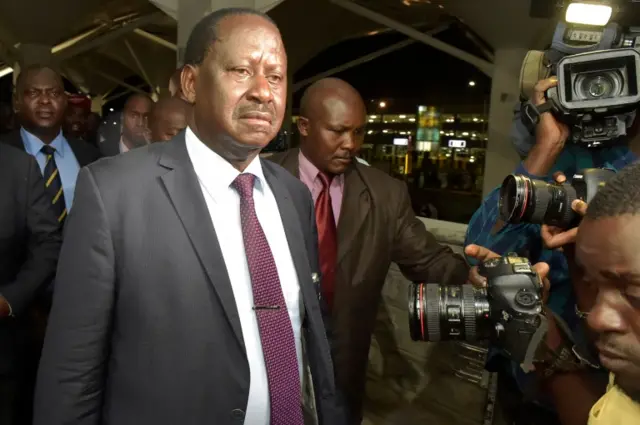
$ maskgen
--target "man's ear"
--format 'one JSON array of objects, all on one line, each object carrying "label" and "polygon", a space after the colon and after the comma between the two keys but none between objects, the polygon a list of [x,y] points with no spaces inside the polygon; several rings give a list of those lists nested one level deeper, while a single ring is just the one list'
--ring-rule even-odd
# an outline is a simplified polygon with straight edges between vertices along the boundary
[{"label": "man's ear", "polygon": [[199,67],[191,65],[185,65],[182,69],[180,76],[180,83],[182,91],[187,101],[192,105],[196,103],[196,91],[195,87],[199,71]]},{"label": "man's ear", "polygon": [[300,135],[303,136],[307,137],[309,133],[309,119],[301,116],[297,118],[297,127]]}]

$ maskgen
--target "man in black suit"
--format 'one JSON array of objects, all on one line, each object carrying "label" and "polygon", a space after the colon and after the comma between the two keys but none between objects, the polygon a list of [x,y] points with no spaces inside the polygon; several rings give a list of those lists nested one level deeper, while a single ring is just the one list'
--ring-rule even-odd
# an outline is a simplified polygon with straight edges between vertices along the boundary
[{"label": "man in black suit", "polygon": [[[62,79],[59,73],[49,66],[33,65],[22,70],[16,83],[15,106],[22,128],[0,137],[0,141],[22,150],[35,157],[45,178],[52,200],[56,200],[62,221],[66,216],[66,211],[71,209],[77,177],[80,168],[93,162],[100,157],[99,151],[89,143],[64,136],[62,131],[67,105],[67,100]],[[50,183],[49,180],[54,173],[57,169]],[[56,198],[61,188],[61,194]],[[52,157],[53,161],[47,159]]]},{"label": "man in black suit", "polygon": [[37,293],[54,275],[61,243],[60,229],[36,161],[25,153],[11,147],[0,144],[0,410],[0,425],[29,423],[23,420],[25,412],[17,412],[16,405],[30,396],[18,392],[19,385],[23,383],[25,373],[24,362],[20,362],[28,334],[23,331],[27,318],[25,312]]},{"label": "man in black suit", "polygon": [[285,116],[287,60],[279,30],[269,17],[252,9],[223,9],[210,14],[194,27],[187,45],[181,82],[192,108],[188,128],[170,142],[153,144],[91,165],[80,172],[76,204],[68,220],[56,281],[56,290],[38,377],[34,425],[84,424],[153,425],[171,424],[342,425],[345,417],[337,402],[333,369],[319,305],[317,243],[313,205],[308,189],[280,166],[260,160],[259,152],[275,136]]},{"label": "man in black suit", "polygon": [[119,118],[116,122],[120,121],[120,133],[111,132],[100,144],[101,153],[105,156],[114,156],[147,145],[149,141],[148,119],[153,105],[153,102],[149,96],[137,93],[129,97]]}]

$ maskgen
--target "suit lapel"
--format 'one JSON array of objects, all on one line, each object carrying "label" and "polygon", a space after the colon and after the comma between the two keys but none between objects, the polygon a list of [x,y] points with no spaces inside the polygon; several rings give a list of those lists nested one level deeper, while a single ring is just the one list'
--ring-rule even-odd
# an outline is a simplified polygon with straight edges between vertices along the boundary
[{"label": "suit lapel", "polygon": [[244,344],[239,316],[234,296],[226,266],[206,203],[199,182],[189,158],[185,142],[184,132],[167,143],[160,159],[160,165],[170,170],[160,178],[193,246],[219,298],[226,315],[240,345],[244,349]]},{"label": "suit lapel", "polygon": [[345,174],[344,191],[338,224],[338,252],[337,263],[340,264],[341,260],[351,251],[353,243],[365,220],[370,211],[370,196],[366,186],[360,174],[357,169],[357,165],[353,164]]}]

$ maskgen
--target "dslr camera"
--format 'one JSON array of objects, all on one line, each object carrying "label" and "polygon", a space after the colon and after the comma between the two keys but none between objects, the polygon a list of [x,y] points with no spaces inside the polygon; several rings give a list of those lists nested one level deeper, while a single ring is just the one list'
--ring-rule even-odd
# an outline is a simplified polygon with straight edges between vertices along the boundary
[{"label": "dslr camera", "polygon": [[510,358],[519,363],[526,363],[527,359],[531,360],[546,330],[546,319],[543,314],[542,293],[542,285],[539,277],[527,259],[519,257],[514,253],[503,257],[488,260],[478,266],[480,274],[488,279],[486,288],[477,288],[470,284],[447,286],[439,284],[417,283],[410,288],[409,303],[409,320],[411,336],[414,341],[438,341],[461,340],[469,342],[487,340],[506,351]]},{"label": "dslr camera", "polygon": [[[547,51],[528,51],[522,66],[520,76],[521,97],[524,101],[521,116],[524,124],[532,131],[539,119],[540,114],[550,111],[561,121],[570,126],[570,141],[592,147],[597,147],[626,135],[635,118],[636,111],[640,103],[640,28],[631,26],[624,28],[616,23],[610,23],[605,26],[575,24],[562,21],[557,25],[551,46]],[[547,102],[537,106],[528,101],[537,81],[556,75],[558,82],[557,86],[546,92]]]},{"label": "dslr camera", "polygon": [[582,170],[573,176],[571,183],[559,184],[532,179],[524,175],[511,174],[505,178],[500,189],[499,210],[501,218],[506,222],[513,224],[525,222],[535,224],[544,224],[551,225],[566,229],[577,226],[581,217],[573,211],[571,205],[574,200],[579,199],[589,203],[595,195],[616,172],[612,170],[592,168]]}]

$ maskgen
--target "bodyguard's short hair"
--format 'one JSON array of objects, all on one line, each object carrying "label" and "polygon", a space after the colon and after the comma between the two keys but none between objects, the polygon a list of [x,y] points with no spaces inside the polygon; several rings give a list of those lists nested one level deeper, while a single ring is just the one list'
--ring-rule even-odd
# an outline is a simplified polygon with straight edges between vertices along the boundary
[{"label": "bodyguard's short hair", "polygon": [[60,72],[57,68],[52,65],[46,64],[31,64],[20,71],[15,84],[15,92],[19,95],[22,93],[26,79],[32,73],[41,71],[46,69],[51,71],[55,73],[61,84],[64,88],[64,83]]},{"label": "bodyguard's short hair", "polygon": [[277,28],[276,23],[266,14],[257,10],[249,8],[224,8],[215,11],[201,19],[193,29],[189,37],[186,47],[184,59],[184,64],[194,66],[202,64],[207,53],[211,48],[214,42],[218,40],[218,34],[217,32],[219,24],[223,19],[233,16],[252,15],[261,17],[272,24]]},{"label": "bodyguard's short hair", "polygon": [[596,219],[608,217],[615,217],[625,215],[636,215],[640,214],[640,163],[637,162],[626,167],[619,172],[600,189],[589,204],[586,216],[591,219]]}]

